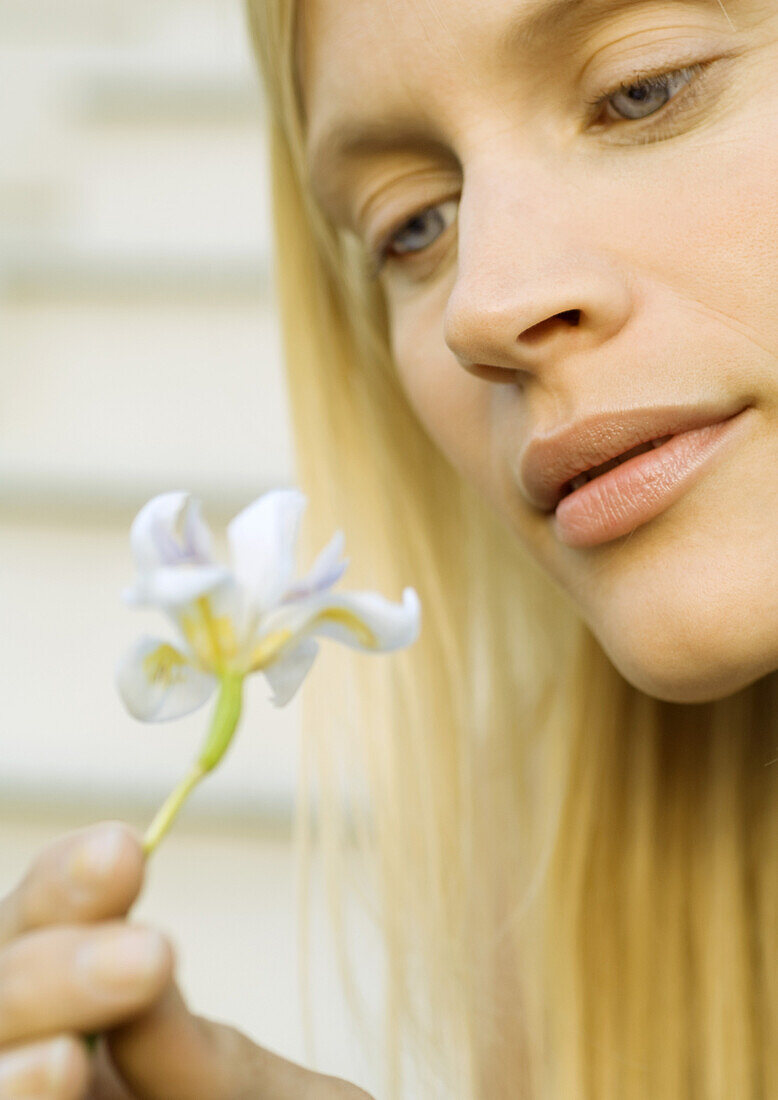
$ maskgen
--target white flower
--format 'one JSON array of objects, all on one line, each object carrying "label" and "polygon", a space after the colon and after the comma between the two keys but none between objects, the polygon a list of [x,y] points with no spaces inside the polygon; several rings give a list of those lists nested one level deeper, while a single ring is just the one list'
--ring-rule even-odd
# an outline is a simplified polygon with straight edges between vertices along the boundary
[{"label": "white flower", "polygon": [[271,702],[280,707],[292,699],[314,661],[319,648],[314,636],[330,637],[365,652],[386,652],[411,644],[419,634],[420,604],[414,588],[405,588],[399,605],[373,592],[332,593],[349,562],[341,559],[344,533],[337,531],[304,577],[294,580],[295,552],[300,520],[308,499],[297,489],[280,489],[267,492],[238,514],[227,527],[232,569],[213,561],[210,531],[200,516],[200,503],[185,492],[169,492],[153,498],[140,510],[131,528],[131,545],[138,571],[135,585],[123,594],[125,601],[136,606],[157,606],[170,616],[181,634],[177,646],[163,639],[143,637],[120,663],[117,672],[118,689],[130,713],[143,721],[162,721],[189,714],[207,701],[225,674],[243,675],[261,670],[273,691]]}]

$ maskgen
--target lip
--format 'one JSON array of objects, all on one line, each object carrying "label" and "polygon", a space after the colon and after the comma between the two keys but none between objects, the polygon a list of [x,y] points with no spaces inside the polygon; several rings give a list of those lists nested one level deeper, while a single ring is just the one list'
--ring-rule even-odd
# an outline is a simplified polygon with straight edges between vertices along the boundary
[{"label": "lip", "polygon": [[554,512],[554,527],[558,540],[571,547],[592,547],[623,536],[662,513],[694,483],[709,464],[738,433],[734,424],[744,419],[737,413],[729,418],[704,427],[680,433],[658,447],[631,458],[582,486],[562,499]]},{"label": "lip", "polygon": [[[527,499],[539,510],[552,514],[562,499],[566,484],[580,474],[604,464],[638,446],[666,436],[675,436],[719,423],[732,418],[748,407],[743,405],[727,409],[716,406],[693,405],[635,408],[597,413],[576,421],[552,434],[531,438],[520,459],[520,480]],[[623,464],[637,461],[634,457]]]}]

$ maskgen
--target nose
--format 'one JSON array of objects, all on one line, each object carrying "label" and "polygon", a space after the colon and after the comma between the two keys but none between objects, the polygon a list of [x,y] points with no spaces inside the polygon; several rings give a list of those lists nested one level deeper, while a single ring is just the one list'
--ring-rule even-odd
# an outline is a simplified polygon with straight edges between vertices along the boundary
[{"label": "nose", "polygon": [[527,179],[515,186],[486,184],[463,189],[458,215],[457,274],[444,314],[444,335],[447,344],[463,368],[494,381],[514,382],[521,374],[543,378],[575,353],[590,351],[611,339],[622,328],[630,312],[632,295],[624,268],[615,257],[616,241],[609,242],[606,214],[580,208],[581,188],[567,187],[559,181],[545,185],[535,176],[534,197],[528,196]]}]

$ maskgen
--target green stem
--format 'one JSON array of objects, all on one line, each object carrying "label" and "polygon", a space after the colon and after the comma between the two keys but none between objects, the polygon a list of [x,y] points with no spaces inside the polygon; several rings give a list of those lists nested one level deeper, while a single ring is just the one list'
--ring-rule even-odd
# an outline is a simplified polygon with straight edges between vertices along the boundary
[{"label": "green stem", "polygon": [[172,791],[156,814],[146,831],[143,841],[143,852],[148,856],[154,849],[171,826],[175,817],[189,794],[206,772],[199,764],[195,764],[180,783]]},{"label": "green stem", "polygon": [[228,672],[222,676],[220,691],[208,736],[198,759],[180,783],[175,787],[153,819],[144,836],[143,849],[147,857],[154,850],[170,827],[189,794],[201,779],[218,764],[230,744],[241,714],[244,673]]},{"label": "green stem", "polygon": [[[144,854],[148,857],[169,829],[188,796],[200,780],[218,764],[229,746],[240,719],[242,703],[242,687],[245,673],[225,672],[221,679],[220,690],[208,735],[199,757],[182,781],[178,784],[167,798],[147,829],[143,841]],[[99,1036],[98,1032],[84,1035],[84,1040],[89,1051],[93,1053]]]}]

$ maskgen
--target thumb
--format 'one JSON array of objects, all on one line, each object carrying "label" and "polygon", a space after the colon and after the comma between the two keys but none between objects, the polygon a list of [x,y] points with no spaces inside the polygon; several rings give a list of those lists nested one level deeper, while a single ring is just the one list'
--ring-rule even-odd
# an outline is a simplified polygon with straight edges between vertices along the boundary
[{"label": "thumb", "polygon": [[115,1072],[138,1100],[233,1100],[245,1076],[252,1046],[249,1040],[234,1029],[192,1014],[188,1009],[177,987],[172,983],[150,1009],[130,1022],[103,1033],[105,1052]]},{"label": "thumb", "polygon": [[[119,1089],[115,1091],[115,1100],[224,1100],[260,1095],[270,1097],[306,1097],[310,1100],[373,1100],[362,1089],[339,1078],[319,1074],[255,1044],[236,1028],[190,1013],[177,987],[173,983],[149,1011],[129,1023],[104,1033],[105,1049],[103,1053],[133,1096],[127,1098]],[[106,1100],[114,1100],[109,1088]]]}]

